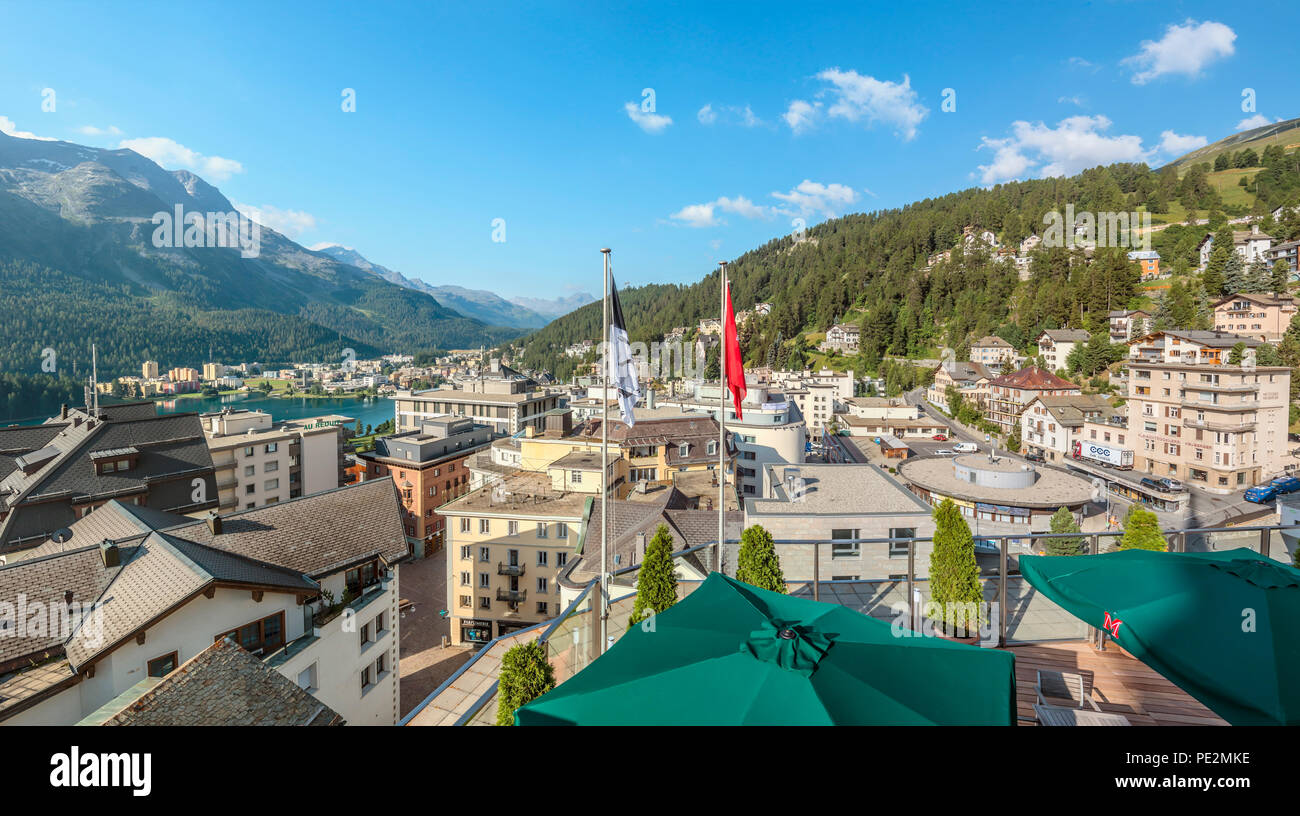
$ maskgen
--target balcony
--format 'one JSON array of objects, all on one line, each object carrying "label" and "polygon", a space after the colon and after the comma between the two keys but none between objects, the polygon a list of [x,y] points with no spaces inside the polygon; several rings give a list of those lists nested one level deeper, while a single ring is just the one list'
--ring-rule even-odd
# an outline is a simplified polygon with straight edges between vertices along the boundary
[{"label": "balcony", "polygon": [[1257,423],[1253,422],[1237,424],[1207,420],[1199,420],[1192,418],[1184,418],[1183,423],[1184,427],[1215,432],[1234,433],[1241,433],[1255,431]]},{"label": "balcony", "polygon": [[1257,400],[1244,402],[1230,403],[1214,403],[1182,397],[1179,403],[1186,408],[1218,412],[1254,411],[1260,409],[1260,404]]},{"label": "balcony", "polygon": [[1214,383],[1188,382],[1184,382],[1180,384],[1184,390],[1202,391],[1231,394],[1254,393],[1257,389],[1257,385],[1247,384],[1239,384],[1231,385]]},{"label": "balcony", "polygon": [[497,574],[502,576],[521,577],[525,574],[525,566],[521,564],[507,564],[499,562]]},{"label": "balcony", "polygon": [[526,590],[517,590],[497,589],[496,594],[496,600],[513,604],[519,604],[525,602],[526,598]]}]

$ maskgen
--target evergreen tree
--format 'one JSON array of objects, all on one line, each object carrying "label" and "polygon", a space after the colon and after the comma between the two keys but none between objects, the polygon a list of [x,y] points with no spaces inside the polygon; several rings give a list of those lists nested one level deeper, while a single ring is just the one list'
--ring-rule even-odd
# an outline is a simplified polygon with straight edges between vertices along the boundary
[{"label": "evergreen tree", "polygon": [[1120,550],[1141,549],[1162,552],[1167,551],[1167,545],[1159,526],[1159,521],[1156,515],[1138,505],[1132,505],[1125,519],[1124,530],[1119,546]]},{"label": "evergreen tree", "polygon": [[1239,253],[1232,251],[1229,256],[1223,270],[1225,282],[1225,294],[1235,294],[1251,291],[1251,277],[1243,258]]},{"label": "evergreen tree", "polygon": [[1246,350],[1246,346],[1244,342],[1238,342],[1230,349],[1227,361],[1227,365],[1237,366],[1241,364],[1244,354]]},{"label": "evergreen tree", "polygon": [[514,724],[514,714],[517,708],[541,696],[555,687],[554,669],[547,659],[544,646],[534,640],[511,647],[502,658],[497,697],[498,702],[496,725],[509,726]]},{"label": "evergreen tree", "polygon": [[1270,279],[1268,290],[1277,295],[1281,295],[1286,293],[1288,289],[1289,275],[1289,268],[1287,263],[1283,260],[1279,259],[1273,265],[1270,275]]},{"label": "evergreen tree", "polygon": [[666,524],[659,524],[654,535],[648,543],[637,576],[637,591],[630,623],[636,625],[652,613],[659,614],[677,603],[677,578],[672,556],[673,538]]},{"label": "evergreen tree", "polygon": [[771,534],[759,525],[753,525],[743,530],[737,566],[737,580],[759,588],[781,593],[787,592],[784,576]]},{"label": "evergreen tree", "polygon": [[[1045,540],[1045,548],[1046,554],[1056,556],[1071,556],[1080,554],[1083,543],[1082,537],[1071,537],[1067,538],[1050,538]],[[1050,520],[1050,533],[1079,533],[1080,529],[1071,512],[1065,507],[1061,507],[1053,515]]]},{"label": "evergreen tree", "polygon": [[[973,536],[959,509],[950,499],[944,499],[932,513],[936,524],[929,568],[932,601],[940,606],[931,613],[932,618],[948,632],[961,634],[959,628],[968,628],[985,620],[982,608],[983,595],[975,553]],[[974,617],[965,613],[968,604],[976,604]]]}]

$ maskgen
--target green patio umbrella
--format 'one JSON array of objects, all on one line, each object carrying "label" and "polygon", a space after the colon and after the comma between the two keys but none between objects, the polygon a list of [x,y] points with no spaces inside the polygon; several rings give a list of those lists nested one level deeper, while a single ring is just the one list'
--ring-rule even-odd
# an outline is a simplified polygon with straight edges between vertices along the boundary
[{"label": "green patio umbrella", "polygon": [[843,606],[764,591],[713,572],[699,588],[673,607],[653,618],[653,632],[634,625],[609,651],[571,679],[516,711],[516,723],[522,725],[902,725],[906,724],[1013,725],[1016,719],[1014,661],[1009,653],[969,646],[932,637],[898,637],[890,625]]},{"label": "green patio umbrella", "polygon": [[1243,548],[1226,551],[1206,553],[1175,553],[1134,550],[1083,556],[1020,556],[1020,570],[1029,583],[1051,600],[1093,627],[1105,629],[1124,649],[1234,725],[1300,724],[1300,571]]}]

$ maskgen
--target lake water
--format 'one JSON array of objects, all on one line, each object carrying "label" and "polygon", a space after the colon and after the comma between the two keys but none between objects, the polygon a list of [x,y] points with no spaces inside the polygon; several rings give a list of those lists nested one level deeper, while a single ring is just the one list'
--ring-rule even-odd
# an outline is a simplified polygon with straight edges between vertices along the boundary
[{"label": "lake water", "polygon": [[[199,397],[159,401],[156,404],[159,415],[189,412],[205,413],[219,411],[225,408],[238,408],[268,412],[275,421],[300,419],[331,414],[340,414],[359,420],[361,432],[368,425],[376,426],[383,422],[394,418],[393,401],[385,397],[339,397],[317,398],[295,397],[272,397],[256,392],[235,394],[218,397]],[[15,421],[21,424],[38,424],[48,417],[33,417]]]}]

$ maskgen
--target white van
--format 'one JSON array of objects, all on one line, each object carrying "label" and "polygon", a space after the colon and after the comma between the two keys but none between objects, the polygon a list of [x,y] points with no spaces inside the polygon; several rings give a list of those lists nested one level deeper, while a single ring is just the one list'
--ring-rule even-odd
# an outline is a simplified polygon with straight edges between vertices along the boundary
[{"label": "white van", "polygon": [[953,445],[953,450],[959,453],[971,453],[978,452],[979,448],[975,443],[969,442],[959,442]]}]

